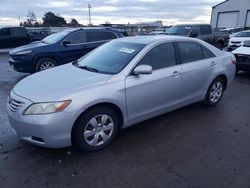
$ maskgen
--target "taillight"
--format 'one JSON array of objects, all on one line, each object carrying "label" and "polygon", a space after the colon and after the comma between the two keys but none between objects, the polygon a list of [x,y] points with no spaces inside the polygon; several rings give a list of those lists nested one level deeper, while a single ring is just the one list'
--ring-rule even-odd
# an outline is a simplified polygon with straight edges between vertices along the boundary
[{"label": "taillight", "polygon": [[231,64],[236,64],[237,61],[236,58],[232,58],[231,62],[233,63]]}]

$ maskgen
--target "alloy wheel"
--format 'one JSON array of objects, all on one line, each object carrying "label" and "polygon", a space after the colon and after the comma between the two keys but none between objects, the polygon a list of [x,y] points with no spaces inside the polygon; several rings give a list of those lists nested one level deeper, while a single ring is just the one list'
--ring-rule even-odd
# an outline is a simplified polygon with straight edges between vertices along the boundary
[{"label": "alloy wheel", "polygon": [[84,140],[91,146],[98,146],[102,145],[108,141],[112,136],[114,129],[114,122],[111,117],[105,114],[100,114],[102,115],[98,115],[90,119],[85,127],[84,132]]},{"label": "alloy wheel", "polygon": [[211,88],[210,93],[210,101],[213,103],[217,103],[220,99],[223,93],[223,84],[220,82],[215,82]]}]

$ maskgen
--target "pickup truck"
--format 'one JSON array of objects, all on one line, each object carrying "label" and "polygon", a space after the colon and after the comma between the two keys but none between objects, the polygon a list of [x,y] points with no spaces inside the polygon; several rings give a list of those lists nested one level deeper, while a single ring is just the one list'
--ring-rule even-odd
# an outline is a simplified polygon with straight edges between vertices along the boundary
[{"label": "pickup truck", "polygon": [[0,28],[0,48],[8,48],[15,47],[23,45],[28,44],[35,41],[42,40],[45,36],[40,35],[36,35],[32,33],[31,33],[24,27],[2,27],[4,28]]},{"label": "pickup truck", "polygon": [[166,31],[165,34],[168,35],[178,35],[191,37],[198,38],[207,42],[211,44],[220,49],[222,49],[227,46],[229,38],[229,34],[224,32],[214,32],[209,24],[183,24],[181,25],[177,25],[173,26]]}]

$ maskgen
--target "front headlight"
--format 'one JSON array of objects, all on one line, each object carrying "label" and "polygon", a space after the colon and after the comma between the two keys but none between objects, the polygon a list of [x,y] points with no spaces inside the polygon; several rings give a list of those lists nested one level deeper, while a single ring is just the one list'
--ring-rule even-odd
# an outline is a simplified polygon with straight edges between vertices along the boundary
[{"label": "front headlight", "polygon": [[31,50],[27,50],[27,51],[16,52],[16,55],[27,55],[32,53],[32,51]]},{"label": "front headlight", "polygon": [[35,103],[31,105],[25,110],[24,115],[35,115],[46,114],[60,112],[64,110],[71,102],[71,100],[64,100],[66,101],[55,102],[37,103]]}]

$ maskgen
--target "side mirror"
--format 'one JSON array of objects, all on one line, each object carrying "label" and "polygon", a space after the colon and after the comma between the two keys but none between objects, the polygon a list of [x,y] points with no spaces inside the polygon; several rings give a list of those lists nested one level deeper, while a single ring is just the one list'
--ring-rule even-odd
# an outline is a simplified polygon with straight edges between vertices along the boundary
[{"label": "side mirror", "polygon": [[63,46],[67,47],[66,46],[72,43],[69,41],[64,41],[62,42]]},{"label": "side mirror", "polygon": [[140,65],[136,67],[133,72],[135,75],[143,75],[152,74],[153,68],[152,70],[152,66],[148,65]]}]

